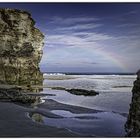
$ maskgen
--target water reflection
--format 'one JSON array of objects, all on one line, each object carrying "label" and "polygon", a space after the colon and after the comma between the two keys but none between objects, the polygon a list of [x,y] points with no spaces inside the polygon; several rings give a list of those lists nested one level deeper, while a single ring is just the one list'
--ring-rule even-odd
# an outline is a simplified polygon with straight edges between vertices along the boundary
[{"label": "water reflection", "polygon": [[105,137],[120,137],[125,135],[125,132],[123,128],[123,124],[122,122],[126,121],[126,118],[118,114],[109,112],[103,112],[88,114],[74,114],[70,112],[61,110],[56,110],[58,111],[53,110],[55,111],[51,111],[55,114],[63,116],[65,118],[49,118],[37,113],[30,115],[31,119],[36,122],[41,123],[46,125],[55,127],[60,128],[64,128],[76,133],[80,134],[80,136],[88,136]]},{"label": "water reflection", "polygon": [[44,117],[40,114],[35,113],[31,115],[32,119],[37,122],[42,123],[44,123],[43,118]]},{"label": "water reflection", "polygon": [[[39,97],[35,95],[23,94],[26,93],[34,92],[38,93],[42,91],[44,89],[42,88],[43,82],[43,75],[40,71],[39,67],[38,67],[40,59],[35,57],[29,57],[21,56],[23,57],[16,56],[12,56],[12,52],[9,53],[9,55],[5,52],[3,56],[0,52],[0,85],[1,91],[3,94],[3,96],[1,96],[1,99],[5,99],[6,97],[6,101],[13,101],[20,104],[21,105],[25,104],[33,107],[42,102],[41,97]],[[8,85],[14,85],[14,87],[9,88],[10,86]]]}]

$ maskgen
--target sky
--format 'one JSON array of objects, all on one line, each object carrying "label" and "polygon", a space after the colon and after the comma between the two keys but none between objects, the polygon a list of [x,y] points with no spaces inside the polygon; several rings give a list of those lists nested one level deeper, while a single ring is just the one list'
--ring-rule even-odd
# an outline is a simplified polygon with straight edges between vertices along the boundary
[{"label": "sky", "polygon": [[41,71],[46,72],[96,72],[100,73],[109,72],[136,72],[140,67],[140,3],[0,3],[0,8],[13,8],[20,9],[28,11],[36,22],[35,26],[41,30],[45,36],[44,40],[45,44],[43,50],[43,56],[40,65]]}]

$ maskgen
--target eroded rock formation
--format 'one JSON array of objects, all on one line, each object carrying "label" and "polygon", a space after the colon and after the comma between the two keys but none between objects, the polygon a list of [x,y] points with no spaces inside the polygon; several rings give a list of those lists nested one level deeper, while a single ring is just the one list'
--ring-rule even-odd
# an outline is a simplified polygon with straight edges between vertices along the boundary
[{"label": "eroded rock formation", "polygon": [[132,96],[132,100],[130,106],[130,108],[128,118],[125,126],[127,134],[126,136],[129,137],[140,137],[140,69],[137,73],[137,78],[135,82],[134,81],[134,85],[132,91],[133,95]]},{"label": "eroded rock formation", "polygon": [[41,84],[43,77],[39,69],[39,63],[41,59],[42,55],[43,40],[44,38],[43,34],[36,28],[35,27],[35,22],[31,17],[31,15],[27,12],[21,10],[11,9],[0,9],[0,84],[14,84],[21,85],[26,84],[24,85],[37,84]]}]

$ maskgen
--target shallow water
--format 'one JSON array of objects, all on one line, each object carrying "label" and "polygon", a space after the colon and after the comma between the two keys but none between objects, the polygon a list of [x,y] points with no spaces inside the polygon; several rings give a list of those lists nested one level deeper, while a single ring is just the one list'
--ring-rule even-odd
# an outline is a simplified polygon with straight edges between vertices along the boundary
[{"label": "shallow water", "polygon": [[58,128],[65,128],[75,133],[77,133],[81,136],[86,136],[105,137],[109,137],[114,136],[118,137],[126,135],[125,134],[123,123],[125,120],[126,122],[126,118],[118,114],[108,112],[104,112],[88,114],[74,114],[70,112],[61,110],[53,110],[55,111],[51,111],[55,114],[63,116],[65,118],[60,119],[48,118],[39,114],[33,114],[32,119],[33,119],[37,122],[51,126],[54,126]]},{"label": "shallow water", "polygon": [[[61,80],[49,80],[45,79],[44,81],[44,85],[50,87],[56,87],[75,88],[80,88],[90,90],[94,90],[99,92],[99,95],[95,96],[87,96],[89,97],[75,95],[71,94],[66,91],[58,90],[53,90],[46,88],[44,88],[43,93],[47,93],[56,94],[56,96],[51,97],[47,97],[47,98],[56,100],[57,101],[63,103],[74,105],[91,108],[95,109],[99,109],[109,111],[114,111],[122,113],[128,113],[129,107],[129,103],[130,105],[132,95],[131,90],[132,90],[133,82],[137,76],[133,75],[119,75],[115,76],[109,75],[75,75],[71,77],[77,77],[77,79]],[[118,87],[119,88],[115,88],[117,85]]]},{"label": "shallow water", "polygon": [[131,101],[131,97],[132,95],[131,91],[132,89],[133,83],[136,77],[135,75],[73,75],[71,76],[75,78],[73,79],[61,80],[48,80],[47,77],[44,81],[44,85],[50,87],[55,87],[76,88],[80,88],[90,90],[94,90],[99,92],[99,95],[93,96],[80,96],[71,94],[66,91],[60,90],[52,90],[48,88],[43,88],[43,93],[55,94],[57,96],[50,96],[46,98],[48,99],[52,99],[62,103],[67,104],[95,109],[104,111],[105,112],[101,112],[92,114],[84,114],[83,113],[84,117],[77,118],[76,114],[62,110],[56,111],[51,111],[55,114],[57,114],[64,117],[63,119],[55,119],[47,118],[43,116],[42,117],[45,123],[48,125],[64,128],[70,129],[70,130],[81,134],[84,133],[84,135],[89,136],[95,136],[99,137],[108,136],[117,136],[117,137],[126,135],[125,134],[125,132],[124,125],[126,121],[126,117],[123,116],[122,113],[128,113],[129,109],[129,105]]}]

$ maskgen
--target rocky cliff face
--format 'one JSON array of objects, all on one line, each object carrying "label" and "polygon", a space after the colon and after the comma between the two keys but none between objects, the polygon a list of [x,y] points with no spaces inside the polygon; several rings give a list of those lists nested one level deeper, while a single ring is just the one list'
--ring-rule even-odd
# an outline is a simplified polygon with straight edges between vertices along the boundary
[{"label": "rocky cliff face", "polygon": [[43,40],[44,38],[43,34],[36,28],[35,27],[35,22],[31,17],[31,15],[27,12],[19,10],[13,9],[0,9],[0,83],[13,84],[19,84],[17,85],[26,84],[41,84],[39,83],[43,81],[42,80],[43,77],[39,69],[39,63],[41,59],[42,55]]},{"label": "rocky cliff face", "polygon": [[134,85],[132,91],[133,95],[132,96],[132,101],[131,101],[129,113],[127,121],[125,126],[127,134],[126,136],[131,137],[140,137],[140,69],[137,73],[137,78],[135,82],[134,81]]}]

